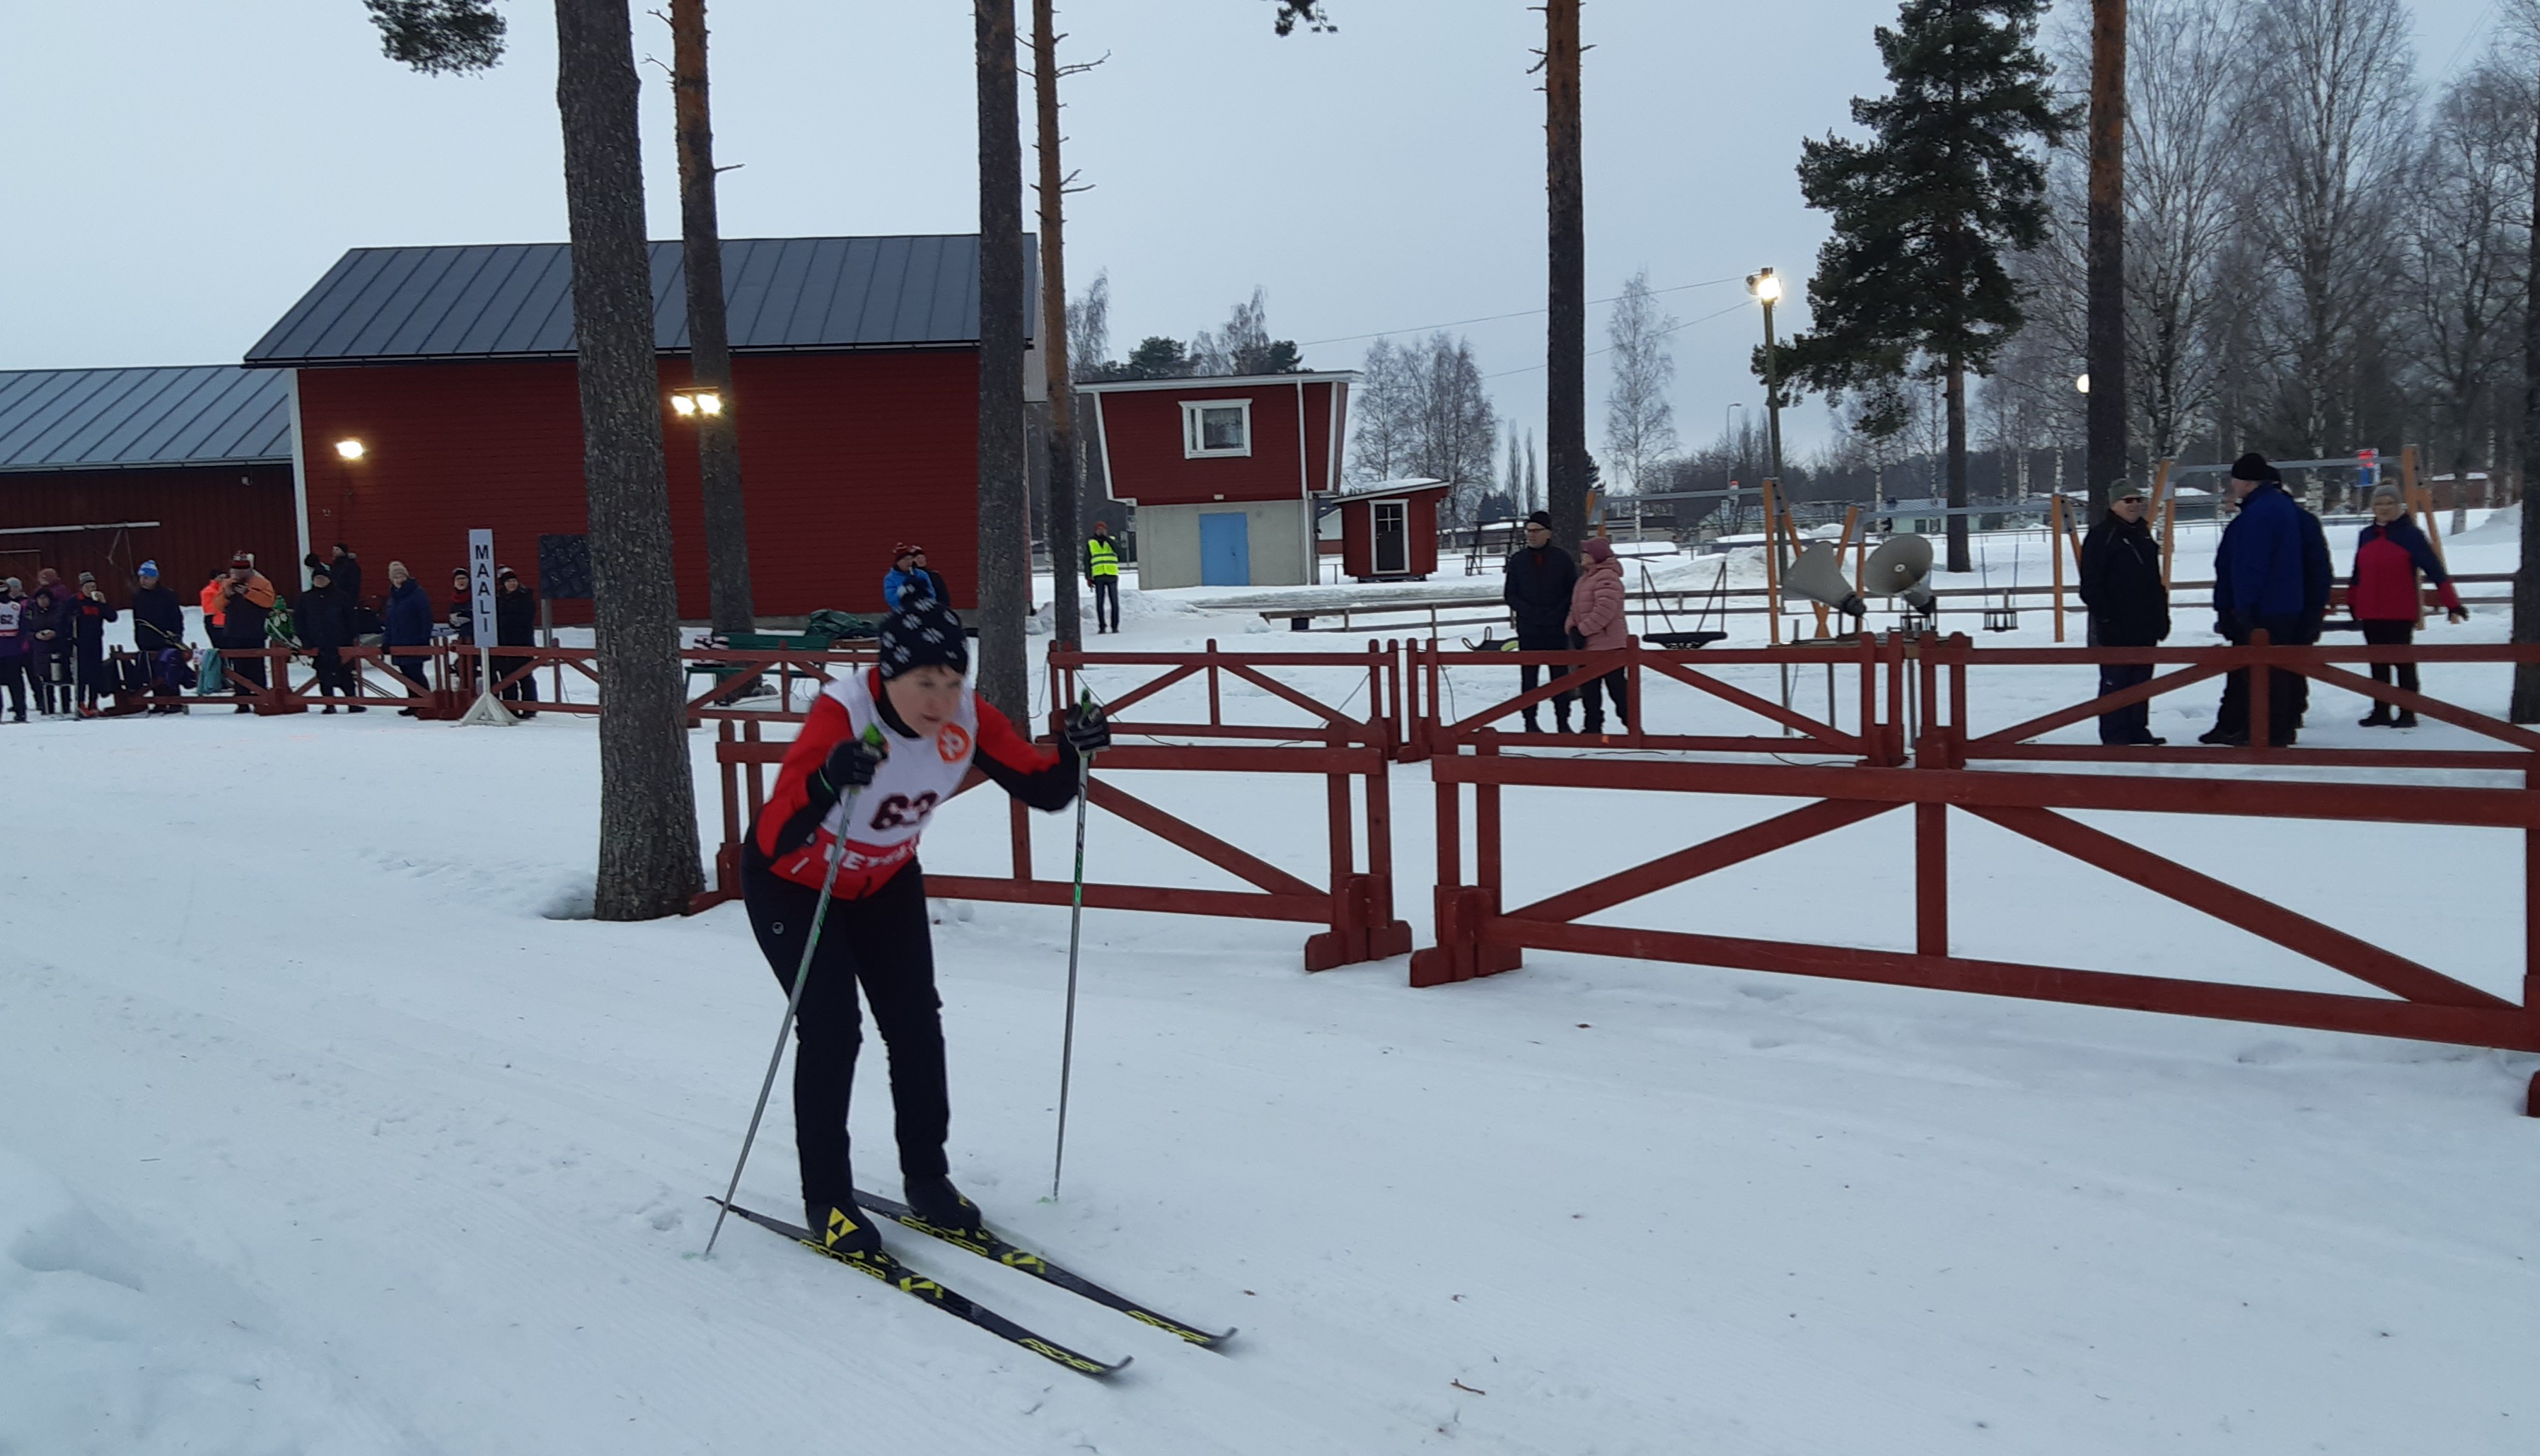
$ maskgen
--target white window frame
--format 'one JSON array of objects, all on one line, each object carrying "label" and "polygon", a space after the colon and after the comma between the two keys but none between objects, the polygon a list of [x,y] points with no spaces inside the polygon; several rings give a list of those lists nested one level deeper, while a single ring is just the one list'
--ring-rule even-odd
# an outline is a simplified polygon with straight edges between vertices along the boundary
[{"label": "white window frame", "polygon": [[[1183,399],[1180,403],[1185,458],[1244,457],[1251,455],[1252,431],[1251,398]],[[1204,447],[1202,430],[1203,410],[1233,408],[1241,410],[1243,444],[1238,448],[1211,449]]]}]

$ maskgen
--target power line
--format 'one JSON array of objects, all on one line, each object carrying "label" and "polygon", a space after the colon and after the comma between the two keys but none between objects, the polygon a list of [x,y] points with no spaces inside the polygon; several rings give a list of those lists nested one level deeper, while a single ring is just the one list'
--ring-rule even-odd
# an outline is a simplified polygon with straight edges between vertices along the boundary
[{"label": "power line", "polygon": [[[1675,324],[1659,332],[1658,337],[1742,310],[1745,305],[1742,301],[1700,317]],[[1484,379],[1495,379],[1548,368],[1548,361],[1483,376]],[[1585,357],[1593,357],[1612,352],[1613,346],[1589,351]]]},{"label": "power line", "polygon": [[[1535,309],[1505,313],[1362,334],[1305,341],[1298,347],[1305,348],[1433,330],[1547,313],[1549,309]],[[1724,278],[1649,291],[1655,296],[1738,282],[1742,278]],[[1589,308],[1618,302],[1623,296],[1589,301]]]}]

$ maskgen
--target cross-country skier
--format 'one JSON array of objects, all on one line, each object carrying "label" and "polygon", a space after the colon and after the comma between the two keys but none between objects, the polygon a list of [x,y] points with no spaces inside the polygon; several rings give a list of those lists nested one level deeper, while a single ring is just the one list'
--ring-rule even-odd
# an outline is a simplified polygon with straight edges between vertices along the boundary
[{"label": "cross-country skier", "polygon": [[[847,1127],[850,1090],[861,1037],[856,986],[860,981],[886,1050],[906,1204],[936,1227],[976,1232],[982,1217],[948,1177],[949,1090],[918,840],[927,820],[975,767],[1014,797],[1045,812],[1069,805],[1078,795],[1080,759],[1109,745],[1109,727],[1096,707],[1070,710],[1055,753],[1037,749],[966,684],[967,645],[957,616],[933,596],[913,596],[881,627],[878,666],[829,682],[789,752],[742,854],[742,894],[755,936],[781,986],[790,994],[833,849],[843,835],[846,847],[796,1015],[795,1112],[802,1186],[811,1228],[836,1253],[870,1253],[881,1248],[875,1219],[854,1204]],[[855,823],[844,822],[850,793]]]}]

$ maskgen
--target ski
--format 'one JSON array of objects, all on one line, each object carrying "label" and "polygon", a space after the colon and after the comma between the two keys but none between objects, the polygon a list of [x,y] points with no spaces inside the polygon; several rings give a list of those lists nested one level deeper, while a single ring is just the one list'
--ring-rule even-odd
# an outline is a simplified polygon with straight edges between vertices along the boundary
[{"label": "ski", "polygon": [[1238,1332],[1235,1329],[1212,1334],[1155,1311],[1046,1259],[988,1232],[984,1238],[927,1223],[903,1204],[858,1190],[854,1199],[867,1210],[904,1226],[1030,1276],[1203,1348],[1216,1349]]},{"label": "ski", "polygon": [[708,1200],[728,1209],[730,1213],[793,1240],[815,1253],[863,1273],[987,1332],[1080,1373],[1098,1378],[1109,1377],[1132,1362],[1129,1357],[1107,1364],[1051,1341],[961,1294],[906,1267],[887,1252],[868,1256],[830,1251],[805,1228],[736,1204],[727,1204],[710,1196]]}]

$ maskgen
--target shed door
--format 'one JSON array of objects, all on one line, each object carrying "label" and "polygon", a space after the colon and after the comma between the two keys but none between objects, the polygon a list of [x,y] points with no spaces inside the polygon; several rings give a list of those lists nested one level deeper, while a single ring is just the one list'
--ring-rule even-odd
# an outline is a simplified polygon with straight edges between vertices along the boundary
[{"label": "shed door", "polygon": [[1407,504],[1400,502],[1377,502],[1373,505],[1374,570],[1378,575],[1406,575],[1409,571],[1409,550],[1406,520]]},{"label": "shed door", "polygon": [[1201,583],[1205,586],[1250,586],[1247,517],[1242,513],[1202,514],[1199,518],[1200,531]]}]

